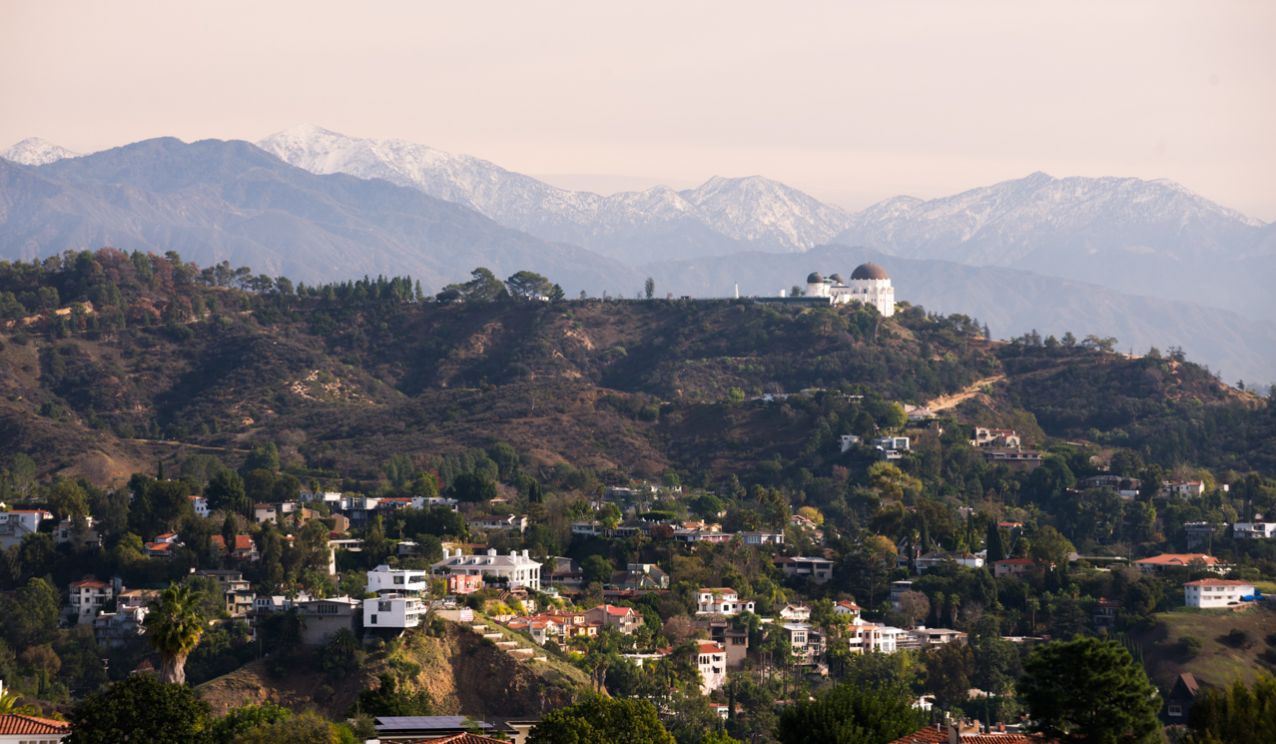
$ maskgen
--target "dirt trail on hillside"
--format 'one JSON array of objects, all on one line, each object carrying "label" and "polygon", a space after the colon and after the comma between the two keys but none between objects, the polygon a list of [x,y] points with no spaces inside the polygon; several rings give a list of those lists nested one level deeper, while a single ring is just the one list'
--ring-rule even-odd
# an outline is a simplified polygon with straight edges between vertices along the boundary
[{"label": "dirt trail on hillside", "polygon": [[924,407],[932,412],[938,412],[952,408],[974,397],[986,386],[1005,380],[1005,374],[999,374],[983,378],[973,382],[958,392],[940,396],[926,403]]}]

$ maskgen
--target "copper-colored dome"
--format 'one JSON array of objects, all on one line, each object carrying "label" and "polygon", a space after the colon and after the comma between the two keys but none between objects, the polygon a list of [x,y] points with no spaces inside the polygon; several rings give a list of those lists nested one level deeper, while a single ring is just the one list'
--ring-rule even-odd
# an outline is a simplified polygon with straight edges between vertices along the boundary
[{"label": "copper-colored dome", "polygon": [[861,265],[855,268],[851,276],[852,280],[885,280],[890,278],[887,272],[880,265],[870,262]]}]

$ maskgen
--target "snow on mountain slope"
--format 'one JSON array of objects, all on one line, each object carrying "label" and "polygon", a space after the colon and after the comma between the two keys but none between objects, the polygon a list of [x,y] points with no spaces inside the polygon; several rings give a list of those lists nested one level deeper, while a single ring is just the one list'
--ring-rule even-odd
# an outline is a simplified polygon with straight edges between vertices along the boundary
[{"label": "snow on mountain slope", "polygon": [[1227,242],[1219,236],[1245,235],[1262,224],[1214,203],[1170,181],[1129,178],[1054,178],[1040,171],[1029,176],[928,201],[899,197],[877,204],[853,216],[849,228],[838,237],[839,242],[873,245],[896,254],[941,257],[973,264],[1014,265],[1059,236],[1070,236],[1073,244],[1091,251],[1106,249],[1154,252],[1175,255],[1184,252],[1214,251]]},{"label": "snow on mountain slope", "polygon": [[1171,181],[1130,178],[1055,178],[1040,172],[1029,176],[928,201],[900,197],[877,204],[853,216],[849,227],[835,239],[837,243],[872,247],[899,256],[940,259],[975,265],[1014,267],[1052,276],[1084,281],[1136,294],[1188,300],[1249,314],[1276,309],[1263,285],[1269,283],[1237,260],[1255,252],[1263,229],[1260,223],[1212,202]]},{"label": "snow on mountain slope", "polygon": [[636,263],[653,259],[648,253],[632,254],[631,247],[646,235],[653,246],[666,245],[675,257],[716,254],[744,248],[798,252],[831,238],[849,223],[849,215],[785,185],[762,178],[714,178],[698,188],[679,192],[664,187],[606,195],[562,189],[477,158],[454,154],[402,140],[374,140],[349,137],[311,125],[302,125],[267,137],[257,145],[293,165],[318,173],[340,172],[364,178],[383,178],[398,184],[412,186],[431,195],[471,207],[498,222],[549,240],[572,242]]},{"label": "snow on mountain slope", "polygon": [[839,208],[822,203],[806,194],[776,181],[757,176],[743,178],[714,177],[698,188],[681,192],[682,196],[697,208],[700,217],[716,230],[736,239],[765,243],[769,242],[803,250],[828,241],[849,223],[850,216]]},{"label": "snow on mountain slope", "polygon": [[0,158],[25,165],[39,166],[67,158],[78,157],[77,153],[37,137],[31,137],[18,142],[0,154]]}]

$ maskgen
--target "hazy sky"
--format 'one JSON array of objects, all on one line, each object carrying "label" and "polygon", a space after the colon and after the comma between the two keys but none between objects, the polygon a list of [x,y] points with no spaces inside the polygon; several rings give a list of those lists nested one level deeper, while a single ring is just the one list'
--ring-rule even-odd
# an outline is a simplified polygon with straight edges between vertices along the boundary
[{"label": "hazy sky", "polygon": [[75,150],[90,151],[158,135],[254,139],[304,121],[358,136],[403,138],[477,156],[577,187],[699,182],[712,175],[768,175],[852,209],[900,192],[930,197],[1042,170],[1055,175],[1129,175],[1172,180],[1262,220],[1276,219],[1276,2],[1146,0],[1086,2],[955,1],[807,2],[396,2],[72,2],[0,0],[0,146],[38,135]]}]

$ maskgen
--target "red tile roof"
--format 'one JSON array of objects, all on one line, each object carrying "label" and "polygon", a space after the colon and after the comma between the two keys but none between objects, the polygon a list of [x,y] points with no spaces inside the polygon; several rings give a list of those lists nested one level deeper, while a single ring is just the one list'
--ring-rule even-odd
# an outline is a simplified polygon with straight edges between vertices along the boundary
[{"label": "red tile roof", "polygon": [[0,718],[0,735],[54,735],[65,734],[70,731],[70,723],[20,714],[2,714]]},{"label": "red tile roof", "polygon": [[619,617],[623,617],[636,614],[636,611],[630,607],[615,606],[608,604],[601,606],[606,614]]},{"label": "red tile roof", "polygon": [[993,565],[1033,565],[1037,562],[1030,558],[1011,558],[995,561]]},{"label": "red tile roof", "polygon": [[1254,586],[1253,582],[1238,580],[1212,579],[1202,579],[1197,581],[1186,582],[1183,586]]},{"label": "red tile roof", "polygon": [[1205,554],[1174,554],[1167,553],[1141,559],[1135,561],[1136,564],[1147,565],[1174,566],[1186,566],[1198,560],[1207,566],[1212,566],[1218,563],[1218,558]]},{"label": "red tile roof", "polygon": [[410,741],[403,744],[506,744],[499,740],[492,738],[470,733],[463,733],[436,738],[433,738]]},{"label": "red tile roof", "polygon": [[[959,738],[960,744],[1051,744],[1051,741],[1038,734],[1032,734],[1001,732],[991,732],[986,734],[976,733],[964,733]],[[950,741],[948,731],[935,725],[931,725],[892,741],[888,744],[946,744]]]},{"label": "red tile roof", "polygon": [[703,654],[722,654],[726,652],[721,646],[715,643],[707,642],[700,642],[698,645],[698,653]]},{"label": "red tile roof", "polygon": [[110,588],[110,584],[106,582],[94,579],[84,579],[82,580],[73,582],[70,584],[71,588],[82,588],[82,587],[103,589]]}]

